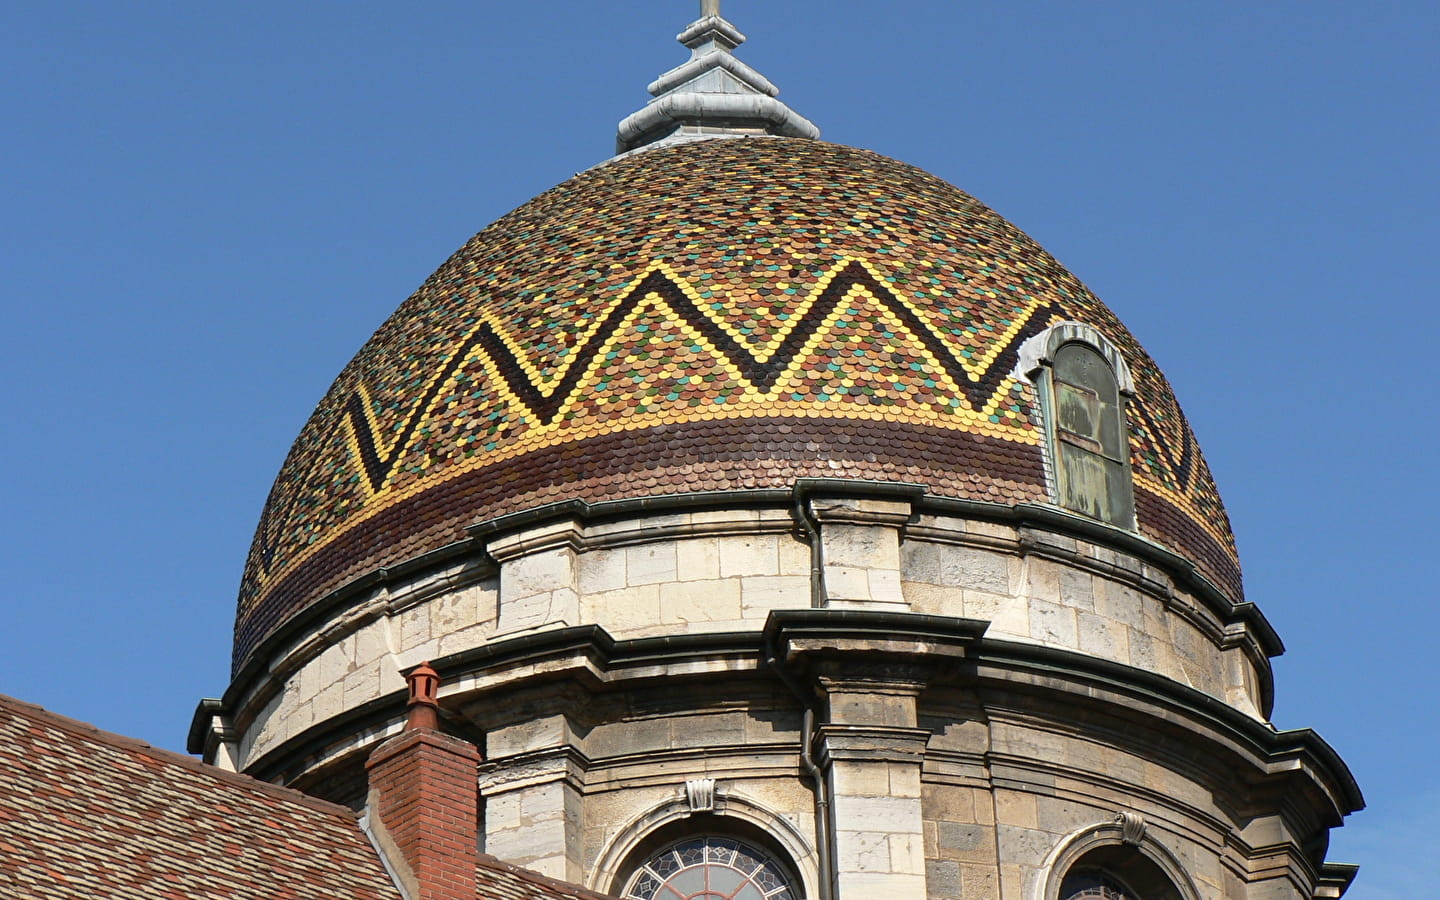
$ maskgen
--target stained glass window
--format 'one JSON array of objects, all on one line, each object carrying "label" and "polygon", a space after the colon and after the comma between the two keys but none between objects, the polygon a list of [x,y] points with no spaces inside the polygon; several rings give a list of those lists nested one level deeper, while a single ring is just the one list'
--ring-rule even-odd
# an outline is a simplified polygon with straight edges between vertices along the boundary
[{"label": "stained glass window", "polygon": [[630,879],[622,895],[627,900],[802,900],[783,868],[770,855],[735,839],[709,836],[687,839],[670,845],[650,858]]}]

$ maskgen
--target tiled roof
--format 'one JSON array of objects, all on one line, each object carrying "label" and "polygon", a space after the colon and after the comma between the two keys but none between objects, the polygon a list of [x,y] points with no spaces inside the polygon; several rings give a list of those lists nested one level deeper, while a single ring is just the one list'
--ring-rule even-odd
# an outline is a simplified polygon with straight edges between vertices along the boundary
[{"label": "tiled roof", "polygon": [[969,195],[918,169],[867,151],[803,139],[757,138],[697,142],[642,152],[583,173],[505,216],[466,243],[384,324],[340,375],[291,449],[265,507],[241,585],[236,638],[236,665],[279,623],[350,579],[452,543],[474,522],[561,499],[605,500],[700,491],[788,487],[800,476],[923,482],[937,496],[1015,503],[1046,500],[1036,393],[1013,375],[1020,343],[1057,320],[1090,323],[1120,348],[1137,383],[1129,421],[1139,527],[1144,534],[1195,561],[1212,580],[1240,600],[1239,570],[1229,524],[1207,467],[1164,376],[1115,316],[1033,240]]},{"label": "tiled roof", "polygon": [[351,810],[235,774],[69,719],[7,697],[0,697],[0,895],[28,900],[95,898],[202,900],[209,898],[398,900],[399,896]]},{"label": "tiled roof", "polygon": [[506,863],[491,856],[482,854],[479,859],[479,874],[477,892],[478,900],[586,900],[616,900],[612,896],[597,893],[541,875],[535,872]]},{"label": "tiled roof", "polygon": [[[244,776],[232,774],[0,695],[0,897],[22,900],[223,900],[401,900],[352,810]],[[605,900],[602,896],[483,856],[479,870],[477,900]]]}]

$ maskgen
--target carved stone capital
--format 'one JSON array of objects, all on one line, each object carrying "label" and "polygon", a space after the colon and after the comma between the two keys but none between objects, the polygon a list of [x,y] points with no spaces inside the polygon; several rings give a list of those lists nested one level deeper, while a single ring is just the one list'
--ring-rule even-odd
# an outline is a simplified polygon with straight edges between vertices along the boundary
[{"label": "carved stone capital", "polygon": [[906,763],[918,764],[923,761],[930,734],[927,729],[898,727],[828,724],[819,729],[819,756],[822,763],[840,761]]}]

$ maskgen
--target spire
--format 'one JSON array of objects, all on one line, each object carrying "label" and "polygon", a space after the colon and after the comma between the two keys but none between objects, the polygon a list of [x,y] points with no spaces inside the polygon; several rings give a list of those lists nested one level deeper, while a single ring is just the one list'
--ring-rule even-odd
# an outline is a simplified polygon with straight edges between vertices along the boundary
[{"label": "spire", "polygon": [[765,134],[818,139],[820,129],[776,98],[780,89],[758,72],[731,54],[747,38],[720,14],[720,0],[701,0],[701,16],[676,38],[692,52],[689,60],[662,75],[647,88],[654,99],[618,124],[617,154],[648,146],[715,137],[731,137]]}]

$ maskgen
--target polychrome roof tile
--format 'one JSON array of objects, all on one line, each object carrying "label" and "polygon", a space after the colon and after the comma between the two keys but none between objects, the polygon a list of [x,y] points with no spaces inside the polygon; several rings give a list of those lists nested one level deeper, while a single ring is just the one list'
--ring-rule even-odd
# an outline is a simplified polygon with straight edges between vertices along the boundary
[{"label": "polychrome roof tile", "polygon": [[1205,463],[1164,376],[1115,316],[1034,241],[975,199],[917,168],[862,150],[802,139],[754,138],[695,142],[640,152],[578,175],[505,216],[470,240],[386,321],[339,376],[296,441],[268,498],[247,563],[237,617],[236,665],[281,622],[350,579],[458,540],[468,524],[561,499],[588,500],[788,485],[813,476],[923,482],[934,495],[1009,503],[1046,501],[1037,398],[1031,385],[1014,373],[1018,344],[1056,321],[1073,320],[1093,325],[1117,345],[1132,369],[1138,391],[1128,410],[1140,532],[1193,560],[1221,588],[1240,600],[1240,574],[1228,521]]}]

